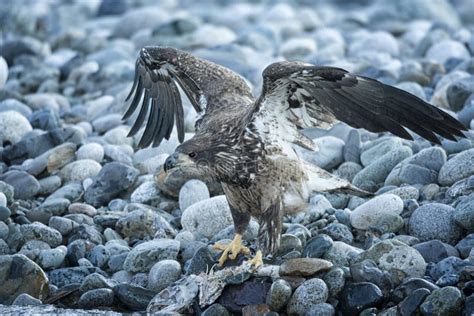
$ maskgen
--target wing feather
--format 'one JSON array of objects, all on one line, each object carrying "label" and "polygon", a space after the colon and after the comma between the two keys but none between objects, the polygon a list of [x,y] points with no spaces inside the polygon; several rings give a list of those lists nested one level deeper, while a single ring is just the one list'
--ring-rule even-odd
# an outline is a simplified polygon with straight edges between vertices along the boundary
[{"label": "wing feather", "polygon": [[226,102],[221,102],[225,91],[251,97],[251,89],[237,74],[226,68],[193,56],[186,52],[171,48],[161,47],[146,47],[141,50],[136,62],[134,80],[131,90],[126,99],[130,104],[122,119],[127,121],[141,107],[129,133],[129,137],[137,134],[146,120],[146,125],[138,146],[145,147],[151,145],[158,146],[163,139],[169,139],[176,124],[178,140],[183,143],[185,134],[184,125],[184,111],[183,104],[178,86],[179,85],[195,110],[205,116],[209,113],[216,113],[220,111],[209,111],[214,108],[220,107]]},{"label": "wing feather", "polygon": [[[267,122],[277,121],[283,115],[297,127],[327,127],[329,123],[340,120],[356,128],[364,128],[373,132],[379,132],[388,131],[404,139],[413,139],[406,128],[434,143],[441,143],[437,135],[452,140],[465,135],[461,132],[466,129],[461,123],[442,110],[429,104],[417,97],[405,91],[389,86],[370,78],[354,75],[340,68],[322,67],[296,62],[279,62],[268,66],[263,73],[264,78],[262,92],[254,108],[255,113],[254,117]],[[296,139],[286,135],[279,135],[289,141]],[[297,118],[298,113],[302,118]]]}]

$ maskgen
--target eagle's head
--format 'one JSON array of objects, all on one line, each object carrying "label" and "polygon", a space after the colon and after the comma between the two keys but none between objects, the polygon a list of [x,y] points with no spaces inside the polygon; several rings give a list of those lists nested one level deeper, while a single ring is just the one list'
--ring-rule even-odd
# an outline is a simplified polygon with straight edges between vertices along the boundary
[{"label": "eagle's head", "polygon": [[240,154],[237,146],[233,146],[227,142],[225,137],[214,134],[206,133],[208,134],[197,134],[192,138],[184,142],[176,148],[175,152],[166,159],[164,166],[165,171],[175,168],[179,168],[183,172],[193,177],[204,179],[211,179],[219,181],[225,181],[230,178],[235,176],[240,158]]}]

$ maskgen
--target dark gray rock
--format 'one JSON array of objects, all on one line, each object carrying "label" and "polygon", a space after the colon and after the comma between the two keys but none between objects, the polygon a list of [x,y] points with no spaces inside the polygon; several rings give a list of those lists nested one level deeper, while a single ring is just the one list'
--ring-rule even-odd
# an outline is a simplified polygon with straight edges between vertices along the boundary
[{"label": "dark gray rock", "polygon": [[332,248],[333,244],[333,240],[328,236],[323,234],[321,234],[309,240],[306,244],[303,250],[302,256],[304,257],[317,258],[322,258],[327,251]]},{"label": "dark gray rock", "polygon": [[23,306],[38,306],[42,304],[41,300],[38,299],[26,293],[21,293],[23,294],[18,295],[13,302],[12,305]]},{"label": "dark gray rock", "polygon": [[78,302],[79,307],[87,309],[91,309],[101,307],[108,307],[113,305],[114,299],[114,293],[111,289],[103,288],[98,289],[94,289],[89,291],[82,294]]},{"label": "dark gray rock", "polygon": [[466,258],[470,255],[469,254],[474,246],[474,234],[469,234],[464,238],[456,245],[456,249],[458,250],[461,257],[462,258]]},{"label": "dark gray rock", "polygon": [[15,192],[15,199],[28,199],[34,197],[38,192],[40,188],[40,184],[34,177],[27,173],[23,171],[12,170],[7,172],[0,176],[0,180],[5,182],[5,183],[9,184],[14,188]]},{"label": "dark gray rock", "polygon": [[367,308],[372,307],[379,307],[383,300],[383,295],[380,289],[374,284],[367,282],[362,282],[360,283],[355,283],[347,284],[343,290],[340,295],[341,310],[349,315],[354,315],[359,313]]},{"label": "dark gray rock", "polygon": [[414,249],[418,250],[423,257],[427,263],[430,262],[437,263],[443,259],[456,254],[456,252],[451,245],[446,244],[438,240],[431,240],[424,242],[420,243],[413,246]]},{"label": "dark gray rock", "polygon": [[156,292],[151,290],[129,284],[124,283],[117,285],[113,288],[113,291],[118,300],[124,304],[130,309],[136,311],[144,311],[147,307],[150,302],[156,294]]},{"label": "dark gray rock", "polygon": [[439,289],[439,287],[432,283],[424,279],[418,278],[408,278],[399,286],[393,291],[391,298],[394,302],[399,303],[405,298],[410,296],[415,290],[423,288],[428,290],[432,292],[437,289]]},{"label": "dark gray rock", "polygon": [[96,207],[105,205],[111,200],[130,187],[135,183],[139,173],[136,169],[121,163],[113,162],[105,165],[101,170],[91,185],[86,189],[84,197],[86,202]]},{"label": "dark gray rock", "polygon": [[23,255],[0,255],[0,281],[2,285],[0,288],[0,301],[5,304],[11,304],[20,294],[25,293],[30,295],[35,298],[42,300],[45,299],[48,294],[48,279],[42,269],[35,263]]},{"label": "dark gray rock", "polygon": [[464,267],[471,265],[469,262],[461,260],[460,258],[455,257],[451,256],[440,261],[436,264],[435,268],[430,271],[430,273],[431,277],[435,280],[437,280],[444,275],[449,274],[459,274]]},{"label": "dark gray rock", "polygon": [[292,291],[290,284],[286,281],[282,279],[276,279],[272,284],[267,294],[266,303],[273,311],[279,311],[283,309],[283,307],[287,305],[291,297]]},{"label": "dark gray rock", "polygon": [[216,303],[208,307],[201,315],[202,316],[230,316],[230,314],[225,307],[220,304]]},{"label": "dark gray rock", "polygon": [[474,232],[474,193],[468,196],[462,197],[458,200],[455,208],[454,215],[454,221],[460,226],[465,229],[469,232]]},{"label": "dark gray rock", "polygon": [[420,306],[428,295],[432,294],[431,293],[428,289],[422,288],[414,290],[409,296],[408,296],[398,305],[399,307],[400,315],[402,316],[406,316],[415,315]]},{"label": "dark gray rock", "polygon": [[48,272],[47,274],[50,282],[60,288],[67,285],[75,283],[81,284],[87,276],[93,273],[98,273],[106,277],[106,273],[100,269],[95,267],[85,267],[81,266],[79,267],[72,267],[56,269]]},{"label": "dark gray rock", "polygon": [[428,296],[420,307],[420,310],[423,315],[431,315],[435,314],[444,315],[456,315],[460,313],[462,302],[462,294],[458,288],[449,286],[435,290]]}]

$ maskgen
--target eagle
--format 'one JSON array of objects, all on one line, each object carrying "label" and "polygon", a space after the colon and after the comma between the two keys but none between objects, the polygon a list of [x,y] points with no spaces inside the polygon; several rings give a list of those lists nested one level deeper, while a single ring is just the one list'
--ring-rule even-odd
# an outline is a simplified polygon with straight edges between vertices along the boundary
[{"label": "eagle", "polygon": [[[364,193],[349,182],[301,159],[295,150],[295,145],[312,150],[319,150],[314,142],[301,133],[302,129],[311,127],[328,128],[339,120],[355,128],[362,128],[372,132],[389,132],[404,139],[414,140],[408,129],[435,144],[440,144],[439,136],[452,140],[464,136],[462,131],[466,129],[460,122],[442,110],[407,92],[367,77],[357,75],[340,68],[318,66],[296,61],[282,61],[271,64],[264,69],[261,93],[256,98],[244,79],[229,69],[175,48],[154,46],[141,48],[136,62],[134,82],[126,101],[130,103],[122,119],[129,120],[138,109],[138,113],[129,133],[130,137],[143,130],[138,146],[142,148],[150,145],[157,146],[165,139],[169,139],[175,127],[180,144],[164,163],[164,172],[177,168],[196,178],[220,182],[230,208],[236,234],[230,244],[214,244],[214,248],[223,251],[218,262],[221,266],[229,259],[234,260],[239,253],[250,256],[250,249],[242,244],[242,236],[252,217],[260,222],[256,253],[249,263],[256,266],[262,265],[262,255],[271,254],[278,249],[284,214],[305,209],[311,193],[317,191],[343,191],[355,193]],[[198,114],[193,137],[185,141],[184,112],[180,88]]]}]

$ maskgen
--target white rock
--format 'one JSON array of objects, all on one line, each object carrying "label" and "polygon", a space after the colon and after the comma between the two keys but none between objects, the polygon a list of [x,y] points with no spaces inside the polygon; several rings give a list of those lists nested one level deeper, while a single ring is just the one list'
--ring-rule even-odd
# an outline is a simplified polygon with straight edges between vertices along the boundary
[{"label": "white rock", "polygon": [[3,143],[8,142],[12,144],[17,142],[21,140],[24,135],[32,130],[32,128],[28,120],[24,116],[19,113],[15,111],[6,111],[4,112],[0,112],[0,144]]},{"label": "white rock", "polygon": [[85,159],[90,159],[96,161],[100,163],[103,160],[104,156],[104,149],[100,144],[96,143],[89,143],[82,146],[77,150],[76,155],[76,156],[78,160]]},{"label": "white rock", "polygon": [[210,198],[210,194],[206,184],[202,181],[193,179],[186,182],[181,188],[179,194],[179,206],[182,211],[186,210],[190,206],[200,201],[205,200]]},{"label": "white rock", "polygon": [[188,207],[183,213],[181,219],[182,228],[191,232],[196,236],[200,236],[208,238],[211,238],[221,230],[232,224],[233,222],[229,206],[225,196],[222,195],[198,202]]},{"label": "white rock", "polygon": [[82,181],[86,179],[97,175],[103,167],[99,163],[93,160],[89,159],[83,159],[71,163],[65,166],[61,171],[60,175],[64,182],[75,181]]},{"label": "white rock", "polygon": [[147,181],[143,183],[132,193],[132,194],[130,198],[132,203],[145,203],[155,199],[160,196],[160,192],[156,185],[157,184],[153,181]]},{"label": "white rock", "polygon": [[0,56],[0,89],[2,89],[6,82],[8,77],[8,66],[4,58]]},{"label": "white rock", "polygon": [[452,158],[447,161],[440,170],[438,179],[439,183],[446,186],[450,186],[455,182],[462,179],[469,177],[470,175],[474,175],[474,149],[470,149],[460,153],[456,155]]},{"label": "white rock", "polygon": [[448,39],[437,43],[430,47],[426,54],[426,58],[433,60],[443,65],[448,59],[453,58],[457,58],[465,60],[470,58],[469,52],[465,46],[461,43],[453,40]]},{"label": "white rock", "polygon": [[0,206],[6,207],[7,205],[7,199],[4,193],[2,192],[0,192]]},{"label": "white rock", "polygon": [[379,221],[381,217],[388,213],[393,213],[399,215],[403,210],[403,201],[397,196],[393,194],[384,194],[379,196],[378,196],[359,206],[351,213],[350,217],[351,225],[355,228],[363,230],[367,230],[371,226]]},{"label": "white rock", "polygon": [[313,39],[309,38],[292,38],[285,42],[281,46],[281,53],[286,59],[293,60],[299,60],[304,59],[316,52],[317,48],[317,44]]},{"label": "white rock", "polygon": [[165,288],[172,283],[179,279],[181,272],[181,267],[180,263],[174,260],[163,260],[156,263],[151,269],[149,273],[148,280],[147,288],[154,291],[158,292]]},{"label": "white rock", "polygon": [[397,56],[399,53],[399,48],[397,40],[389,33],[381,31],[377,32],[371,33],[365,35],[351,43],[349,50],[349,54],[353,56],[360,56],[361,52],[370,51],[382,52],[390,54],[392,56]]}]

